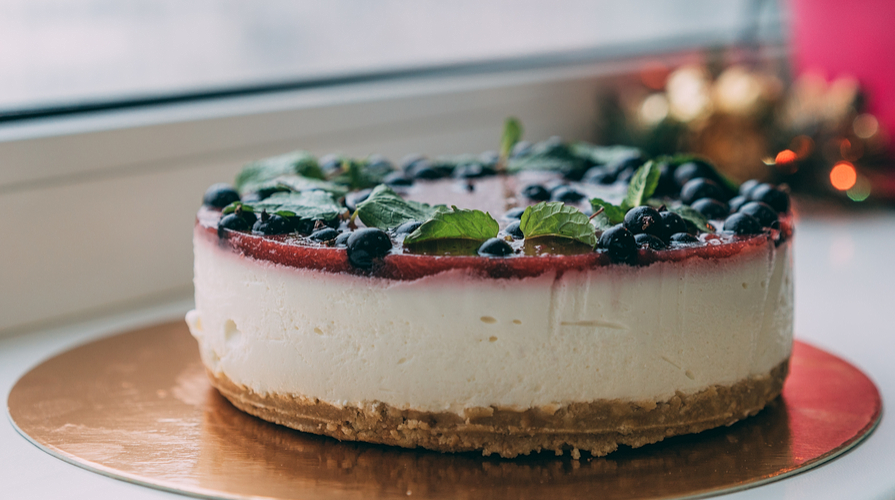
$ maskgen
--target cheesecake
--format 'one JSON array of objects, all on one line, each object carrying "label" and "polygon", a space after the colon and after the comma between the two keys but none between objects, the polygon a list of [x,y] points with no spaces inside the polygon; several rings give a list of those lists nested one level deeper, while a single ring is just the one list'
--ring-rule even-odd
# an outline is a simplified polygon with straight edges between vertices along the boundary
[{"label": "cheesecake", "polygon": [[233,187],[215,184],[207,193],[194,225],[195,308],[186,319],[212,383],[235,407],[263,419],[302,431],[340,439],[453,452],[473,451],[510,457],[542,451],[603,456],[623,445],[638,447],[669,437],[731,424],[758,412],[780,394],[787,372],[793,336],[792,217],[786,192],[754,181],[735,187],[705,161],[687,156],[648,159],[638,152],[551,140],[504,154],[437,159],[411,157],[397,170],[384,158],[330,160],[299,153],[247,165]]}]

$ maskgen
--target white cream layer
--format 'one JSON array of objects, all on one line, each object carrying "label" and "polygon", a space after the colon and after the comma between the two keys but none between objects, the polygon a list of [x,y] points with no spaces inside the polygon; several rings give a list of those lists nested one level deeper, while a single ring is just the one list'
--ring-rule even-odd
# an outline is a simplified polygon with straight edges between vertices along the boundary
[{"label": "white cream layer", "polygon": [[765,374],[790,355],[792,340],[792,269],[788,243],[718,260],[692,258],[680,263],[658,263],[645,267],[613,266],[587,271],[516,280],[480,279],[456,271],[412,281],[394,281],[291,268],[234,254],[198,233],[194,241],[196,309],[186,315],[191,332],[198,340],[204,365],[259,393],[286,393],[312,397],[339,406],[378,401],[403,409],[463,412],[464,408],[494,406],[517,409],[605,399],[666,400],[678,391],[691,394],[714,384],[731,384],[750,375]]}]

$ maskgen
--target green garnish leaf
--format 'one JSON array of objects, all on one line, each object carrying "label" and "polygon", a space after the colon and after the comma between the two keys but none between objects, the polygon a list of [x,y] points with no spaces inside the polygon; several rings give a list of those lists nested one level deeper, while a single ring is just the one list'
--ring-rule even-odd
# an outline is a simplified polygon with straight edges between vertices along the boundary
[{"label": "green garnish leaf", "polygon": [[265,199],[254,203],[246,203],[242,206],[250,208],[253,212],[258,213],[265,209],[268,213],[274,213],[288,217],[297,217],[301,219],[320,220],[328,222],[336,219],[344,210],[329,193],[322,191],[306,191],[302,192],[284,192],[276,193]]},{"label": "green garnish leaf", "polygon": [[599,198],[594,198],[589,201],[595,212],[602,208],[603,212],[598,217],[605,216],[606,220],[612,225],[623,222],[626,211],[623,207],[615,205]]},{"label": "green garnish leaf", "polygon": [[499,231],[499,225],[489,214],[478,210],[459,209],[453,205],[450,211],[440,211],[414,231],[405,238],[404,245],[410,245],[434,240],[451,239],[459,239],[479,241],[483,241],[497,236]]},{"label": "green garnish leaf", "polygon": [[573,143],[569,146],[571,151],[576,156],[588,160],[591,164],[598,165],[604,165],[612,163],[625,158],[638,157],[642,157],[643,153],[638,148],[627,146],[600,146],[581,141]]},{"label": "green garnish leaf", "polygon": [[244,204],[240,201],[235,201],[230,204],[222,209],[222,215],[226,215],[234,212],[238,209],[247,212],[252,213],[253,211],[252,207]]},{"label": "green garnish leaf", "polygon": [[381,184],[386,176],[390,173],[394,171],[390,163],[386,162],[372,162],[365,160],[343,158],[342,167],[342,171],[330,180],[334,183],[347,186],[351,189],[357,190],[371,188]]},{"label": "green garnish leaf", "polygon": [[714,233],[715,231],[714,227],[709,223],[706,217],[696,210],[686,205],[681,205],[669,208],[668,210],[677,214],[682,217],[687,224],[700,232]]},{"label": "green garnish leaf", "polygon": [[505,121],[500,146],[500,158],[506,160],[511,152],[513,147],[521,138],[523,134],[523,128],[521,123],[516,117],[508,117]]},{"label": "green garnish leaf", "polygon": [[434,207],[427,204],[403,199],[390,188],[384,185],[377,185],[366,200],[358,204],[354,216],[359,218],[366,226],[388,230],[410,221],[425,221],[433,217],[442,207],[438,206]]},{"label": "green garnish leaf", "polygon": [[343,186],[332,182],[296,175],[289,175],[279,177],[275,179],[277,187],[286,188],[292,191],[298,192],[319,190],[328,192],[335,198],[339,198],[348,194],[348,189]]},{"label": "green garnish leaf", "polygon": [[298,175],[309,178],[323,180],[325,177],[314,156],[305,151],[296,151],[283,155],[259,160],[245,165],[236,177],[235,184],[236,189],[242,194],[247,193],[256,186],[267,181],[272,181],[278,177],[286,175]]},{"label": "green garnish leaf", "polygon": [[525,170],[536,170],[559,171],[564,173],[583,172],[590,164],[583,158],[575,155],[567,144],[554,140],[546,140],[533,145],[530,153],[524,156],[510,159],[507,163],[507,171],[513,173]]},{"label": "green garnish leaf", "polygon": [[654,192],[659,183],[660,169],[652,160],[643,165],[635,172],[630,181],[627,194],[622,202],[621,206],[626,211],[631,208],[644,205]]},{"label": "green garnish leaf", "polygon": [[560,202],[542,202],[526,208],[521,217],[520,228],[526,239],[550,236],[574,239],[593,247],[597,242],[594,226],[590,222],[587,216],[576,208]]}]

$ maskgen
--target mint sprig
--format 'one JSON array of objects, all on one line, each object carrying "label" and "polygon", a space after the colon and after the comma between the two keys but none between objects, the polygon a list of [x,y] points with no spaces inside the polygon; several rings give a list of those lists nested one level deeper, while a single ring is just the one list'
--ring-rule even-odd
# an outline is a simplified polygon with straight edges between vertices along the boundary
[{"label": "mint sprig", "polygon": [[660,169],[653,161],[649,161],[637,169],[630,181],[627,194],[623,200],[621,205],[626,211],[632,208],[646,204],[646,202],[654,193],[658,185],[660,174]]},{"label": "mint sprig", "polygon": [[516,117],[508,117],[505,121],[499,152],[502,165],[509,156],[515,144],[522,138],[523,132],[523,128],[521,123]]},{"label": "mint sprig", "polygon": [[497,221],[493,219],[489,213],[476,210],[459,209],[453,205],[450,211],[438,211],[430,219],[425,221],[422,225],[404,239],[404,245],[411,245],[434,240],[451,239],[460,239],[482,241],[498,236],[499,228]]},{"label": "mint sprig", "polygon": [[323,180],[325,177],[314,156],[305,151],[297,151],[287,154],[255,161],[244,166],[235,179],[235,187],[242,194],[250,192],[259,185],[267,181],[271,181],[281,176],[288,175],[298,175],[309,178]]},{"label": "mint sprig", "polygon": [[530,239],[542,237],[556,237],[573,239],[594,247],[597,242],[594,226],[590,222],[587,216],[576,208],[560,202],[542,202],[526,208],[521,217],[520,228],[526,239]]},{"label": "mint sprig", "polygon": [[265,211],[287,217],[296,217],[301,219],[331,221],[336,220],[344,210],[329,193],[322,191],[307,191],[303,192],[284,192],[276,193],[265,199],[254,203],[242,203],[243,209],[249,211],[257,213]]},{"label": "mint sprig", "polygon": [[425,221],[433,217],[443,207],[439,206],[433,207],[427,204],[403,199],[390,188],[384,185],[378,185],[370,194],[368,198],[357,205],[355,213],[352,217],[358,217],[366,226],[388,230],[410,221]]},{"label": "mint sprig", "polygon": [[709,223],[707,218],[695,209],[685,205],[679,205],[668,209],[668,210],[677,214],[683,218],[687,225],[701,232],[715,233],[714,227]]}]

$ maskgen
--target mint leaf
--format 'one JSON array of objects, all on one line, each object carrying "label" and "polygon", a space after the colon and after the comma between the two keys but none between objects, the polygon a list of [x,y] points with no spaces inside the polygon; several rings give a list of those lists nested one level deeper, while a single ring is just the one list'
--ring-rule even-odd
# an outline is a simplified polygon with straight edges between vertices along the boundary
[{"label": "mint leaf", "polygon": [[345,187],[332,182],[296,175],[287,175],[274,179],[277,187],[284,188],[293,191],[298,192],[319,190],[328,192],[335,198],[339,198],[346,195],[349,190]]},{"label": "mint leaf", "polygon": [[371,163],[367,160],[360,160],[343,158],[343,171],[330,180],[334,183],[344,185],[356,190],[374,187],[382,183],[386,175],[394,171],[390,163],[381,161]]},{"label": "mint leaf", "polygon": [[525,170],[537,170],[560,171],[566,173],[580,172],[584,170],[590,165],[585,159],[575,155],[567,144],[554,140],[546,140],[538,143],[533,146],[530,154],[520,157],[509,159],[506,170],[513,173]]},{"label": "mint leaf", "polygon": [[638,168],[632,177],[628,188],[628,192],[621,205],[626,211],[631,208],[643,205],[654,193],[659,181],[660,171],[657,165],[652,161],[650,161]]},{"label": "mint leaf", "polygon": [[573,239],[594,247],[597,242],[594,226],[590,222],[585,214],[573,207],[560,202],[542,202],[526,208],[521,218],[520,227],[526,239],[548,236],[567,238]]},{"label": "mint leaf", "polygon": [[592,198],[590,203],[595,213],[602,207],[603,211],[597,218],[604,216],[611,225],[617,224],[623,222],[626,211],[624,208],[598,198]]},{"label": "mint leaf", "polygon": [[235,184],[236,189],[241,193],[255,192],[250,190],[252,186],[260,184],[266,181],[271,181],[278,177],[285,175],[300,175],[305,177],[324,180],[324,175],[313,155],[304,151],[297,151],[283,155],[264,159],[245,165],[236,177]]},{"label": "mint leaf", "polygon": [[499,231],[499,225],[489,214],[478,210],[459,209],[455,206],[451,206],[451,211],[439,211],[432,217],[405,238],[404,244],[408,245],[441,239],[461,239],[483,241],[497,236]]},{"label": "mint leaf", "polygon": [[241,201],[235,201],[230,204],[222,209],[222,215],[226,215],[234,212],[238,209],[242,209],[240,210],[251,213],[254,211],[251,206],[244,205]]},{"label": "mint leaf", "polygon": [[517,118],[509,117],[505,120],[503,133],[500,145],[500,157],[505,160],[509,155],[513,147],[521,138],[523,133],[523,129],[520,121]]},{"label": "mint leaf", "polygon": [[616,162],[623,159],[634,157],[642,157],[643,153],[638,148],[627,146],[602,146],[594,145],[583,141],[570,144],[570,151],[576,156],[587,160],[594,165],[605,165]]},{"label": "mint leaf", "polygon": [[433,217],[440,208],[417,202],[403,199],[390,188],[384,185],[379,185],[372,191],[367,199],[358,204],[354,216],[359,218],[366,226],[384,229],[391,229],[409,221],[424,221]]},{"label": "mint leaf", "polygon": [[296,217],[303,219],[331,221],[336,219],[345,210],[333,198],[331,194],[321,191],[306,191],[304,192],[286,192],[276,193],[261,201],[253,203],[246,203],[242,206],[249,208],[256,213],[265,210],[269,213],[274,213],[288,217]]},{"label": "mint leaf", "polygon": [[668,210],[681,216],[688,225],[693,227],[700,232],[706,232],[713,233],[715,232],[714,228],[702,214],[696,210],[686,205],[681,205],[669,208]]}]

